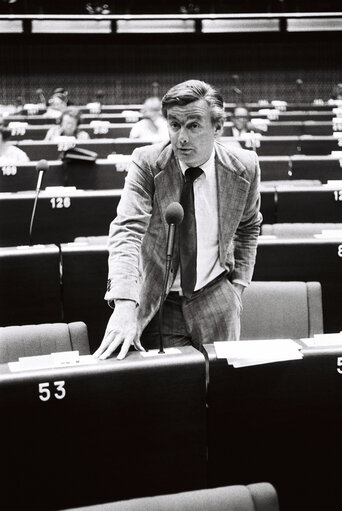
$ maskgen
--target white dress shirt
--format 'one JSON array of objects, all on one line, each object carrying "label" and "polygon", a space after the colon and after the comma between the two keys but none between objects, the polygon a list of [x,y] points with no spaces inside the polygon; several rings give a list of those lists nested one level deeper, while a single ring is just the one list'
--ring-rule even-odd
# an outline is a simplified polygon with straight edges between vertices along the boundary
[{"label": "white dress shirt", "polygon": [[[197,279],[195,287],[195,291],[203,287],[224,271],[219,261],[219,238],[218,215],[217,183],[215,165],[215,149],[213,149],[211,156],[205,163],[199,167],[204,171],[193,183],[194,195],[194,202],[197,232]],[[180,267],[179,266],[171,291],[181,291]],[[179,160],[179,165],[181,170],[184,175],[188,166]]]}]

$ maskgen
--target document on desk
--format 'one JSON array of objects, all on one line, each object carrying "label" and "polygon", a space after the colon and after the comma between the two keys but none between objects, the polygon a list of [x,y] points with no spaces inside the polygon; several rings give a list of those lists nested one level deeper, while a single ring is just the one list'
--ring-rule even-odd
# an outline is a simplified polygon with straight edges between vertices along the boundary
[{"label": "document on desk", "polygon": [[27,371],[29,370],[46,369],[61,367],[67,367],[81,365],[90,365],[98,363],[100,361],[91,355],[79,355],[79,351],[70,351],[66,352],[59,352],[46,355],[19,357],[18,361],[8,363],[9,370],[12,372]]},{"label": "document on desk", "polygon": [[308,347],[315,347],[320,348],[324,347],[341,346],[342,348],[342,332],[337,333],[323,334],[317,334],[312,338],[304,338],[300,340]]},{"label": "document on desk", "polygon": [[268,339],[264,340],[248,340],[236,341],[214,342],[217,357],[227,359],[228,364],[236,368],[277,362],[282,361],[295,360],[302,359],[301,346],[292,339]]}]

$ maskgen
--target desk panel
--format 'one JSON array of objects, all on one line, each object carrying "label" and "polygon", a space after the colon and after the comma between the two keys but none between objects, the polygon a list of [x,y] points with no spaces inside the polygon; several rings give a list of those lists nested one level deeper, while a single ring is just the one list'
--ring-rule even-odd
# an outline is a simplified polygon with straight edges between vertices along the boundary
[{"label": "desk panel", "polygon": [[289,156],[260,156],[259,161],[261,172],[261,181],[280,180],[288,180],[292,178],[289,174],[290,167],[289,169],[290,160]]},{"label": "desk panel", "polygon": [[[57,160],[61,158],[62,152],[58,150],[58,145],[54,143],[39,141],[33,141],[25,140],[17,142],[17,146],[26,153],[31,161],[38,161],[43,158],[49,160]],[[113,139],[103,139],[99,140],[89,140],[85,142],[77,142],[75,146],[96,152],[99,158],[105,158],[111,153],[115,152],[114,141]]]},{"label": "desk panel", "polygon": [[331,154],[332,151],[337,151],[342,149],[338,144],[338,139],[333,136],[316,136],[306,135],[300,138],[300,153],[308,155],[326,155]]},{"label": "desk panel", "polygon": [[61,322],[62,318],[60,278],[60,270],[59,266],[60,260],[58,247],[53,245],[47,246],[18,247],[8,248],[0,248],[0,326]]},{"label": "desk panel", "polygon": [[269,188],[265,187],[261,189],[261,203],[260,210],[262,214],[263,218],[263,223],[271,223],[271,224],[276,222],[276,212],[275,195],[275,191],[273,187]]},{"label": "desk panel", "polygon": [[330,156],[306,156],[296,155],[291,158],[291,167],[292,179],[319,179],[322,183],[326,183],[329,180],[338,180],[342,179],[342,168],[338,159],[329,155]]},{"label": "desk panel", "polygon": [[209,361],[208,416],[208,459],[209,483],[211,487],[235,484],[247,484],[252,481],[269,481],[277,488],[280,510],[285,511],[323,510],[340,511],[341,474],[334,461],[342,447],[341,431],[342,419],[341,399],[342,395],[342,376],[337,371],[337,357],[341,355],[341,351],[335,350],[333,354],[310,355],[306,353],[302,360],[235,369],[224,360],[217,360],[213,345],[206,345]]},{"label": "desk panel", "polygon": [[[13,165],[0,166],[0,192],[13,192],[29,190],[36,190],[38,175],[36,168],[36,163],[31,162],[26,164],[17,166]],[[47,186],[61,186],[66,185],[64,169],[61,161],[49,161],[49,170],[44,175],[42,187],[43,189]]]},{"label": "desk panel", "polygon": [[256,263],[254,271],[253,280],[265,281],[317,281],[321,283],[322,293],[324,328],[324,332],[338,332],[342,330],[341,300],[342,290],[342,260],[341,251],[342,241],[335,240],[303,239],[280,239],[268,240],[259,237]]},{"label": "desk panel", "polygon": [[337,223],[341,222],[342,214],[342,202],[339,198],[338,191],[336,196],[335,190],[322,186],[299,187],[283,186],[277,188],[277,206],[276,221],[280,223],[297,222],[326,222]]},{"label": "desk panel", "polygon": [[[298,110],[298,111],[293,110],[291,111],[283,111],[279,113],[277,121],[285,121],[289,122],[294,121],[301,121],[303,122],[308,120],[315,121],[331,121],[335,114],[331,111],[322,111],[314,110],[302,111]],[[258,111],[254,112],[251,112],[251,117],[267,117],[267,114],[262,114]]]},{"label": "desk panel", "polygon": [[[50,511],[102,502],[159,494],[173,493],[206,487],[205,366],[203,355],[191,347],[183,347],[178,355],[159,355],[151,359],[132,351],[124,361],[110,359],[93,365],[9,373],[7,364],[0,367],[0,404],[2,412],[1,426],[6,440],[2,449],[2,463],[5,468],[2,477],[2,509],[33,509],[41,511]],[[38,397],[46,395],[46,391],[39,392],[39,386],[42,382],[51,393],[51,398],[44,402]],[[61,386],[53,382],[64,382]]]},{"label": "desk panel", "polygon": [[[121,194],[121,190],[95,191],[82,191],[62,189],[55,192],[42,191],[37,202],[36,214],[33,229],[33,243],[60,243],[73,241],[77,236],[91,236],[108,234],[109,225],[116,215],[116,209]],[[0,240],[1,246],[10,246],[28,243],[30,219],[35,197],[34,192],[0,193]]]},{"label": "desk panel", "polygon": [[[116,164],[105,159],[103,160],[99,159],[95,162],[85,162],[73,160],[67,162],[57,161],[49,161],[49,170],[45,173],[42,185],[42,189],[53,186],[73,186],[79,189],[90,190],[115,189],[123,188],[125,179],[127,174],[123,167],[127,167],[127,162],[122,165]],[[32,191],[36,189],[38,175],[36,169],[36,163],[29,163],[19,166],[5,166],[0,168],[0,192]]]},{"label": "desk panel", "polygon": [[[124,137],[128,137],[134,123],[111,123],[107,128],[105,133],[99,133],[99,128],[90,124],[82,124],[79,126],[80,130],[86,131],[89,135],[91,139],[111,138]],[[38,140],[43,141],[49,129],[57,124],[55,122],[51,124],[29,125],[18,133],[13,133],[12,138],[14,140],[20,141],[25,140]]]}]

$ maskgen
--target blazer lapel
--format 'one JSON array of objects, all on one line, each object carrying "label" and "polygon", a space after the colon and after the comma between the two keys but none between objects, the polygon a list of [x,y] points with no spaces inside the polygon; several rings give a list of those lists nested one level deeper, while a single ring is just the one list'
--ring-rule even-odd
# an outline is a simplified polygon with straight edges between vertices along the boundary
[{"label": "blazer lapel", "polygon": [[183,177],[181,171],[173,154],[170,144],[161,154],[157,161],[160,172],[155,177],[155,198],[157,201],[159,206],[161,218],[167,233],[168,229],[168,225],[165,218],[165,213],[167,206],[173,202],[179,202],[183,183]]},{"label": "blazer lapel", "polygon": [[245,166],[231,153],[227,154],[226,148],[222,150],[220,144],[215,144],[216,154],[216,174],[217,178],[218,210],[219,234],[220,259],[224,263],[229,243],[232,239],[242,215],[245,205],[245,197],[248,194],[250,183],[240,175],[245,171]]}]

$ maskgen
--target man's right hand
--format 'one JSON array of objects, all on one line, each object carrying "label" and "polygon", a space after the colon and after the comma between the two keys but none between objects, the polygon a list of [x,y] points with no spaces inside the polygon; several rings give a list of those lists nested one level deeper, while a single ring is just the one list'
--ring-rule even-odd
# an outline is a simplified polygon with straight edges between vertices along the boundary
[{"label": "man's right hand", "polygon": [[116,358],[120,360],[125,357],[131,345],[134,344],[135,348],[140,351],[145,351],[137,337],[137,310],[136,303],[131,300],[116,300],[114,310],[108,322],[104,337],[100,346],[95,352],[93,356],[102,360],[107,358],[122,344],[121,350]]}]

